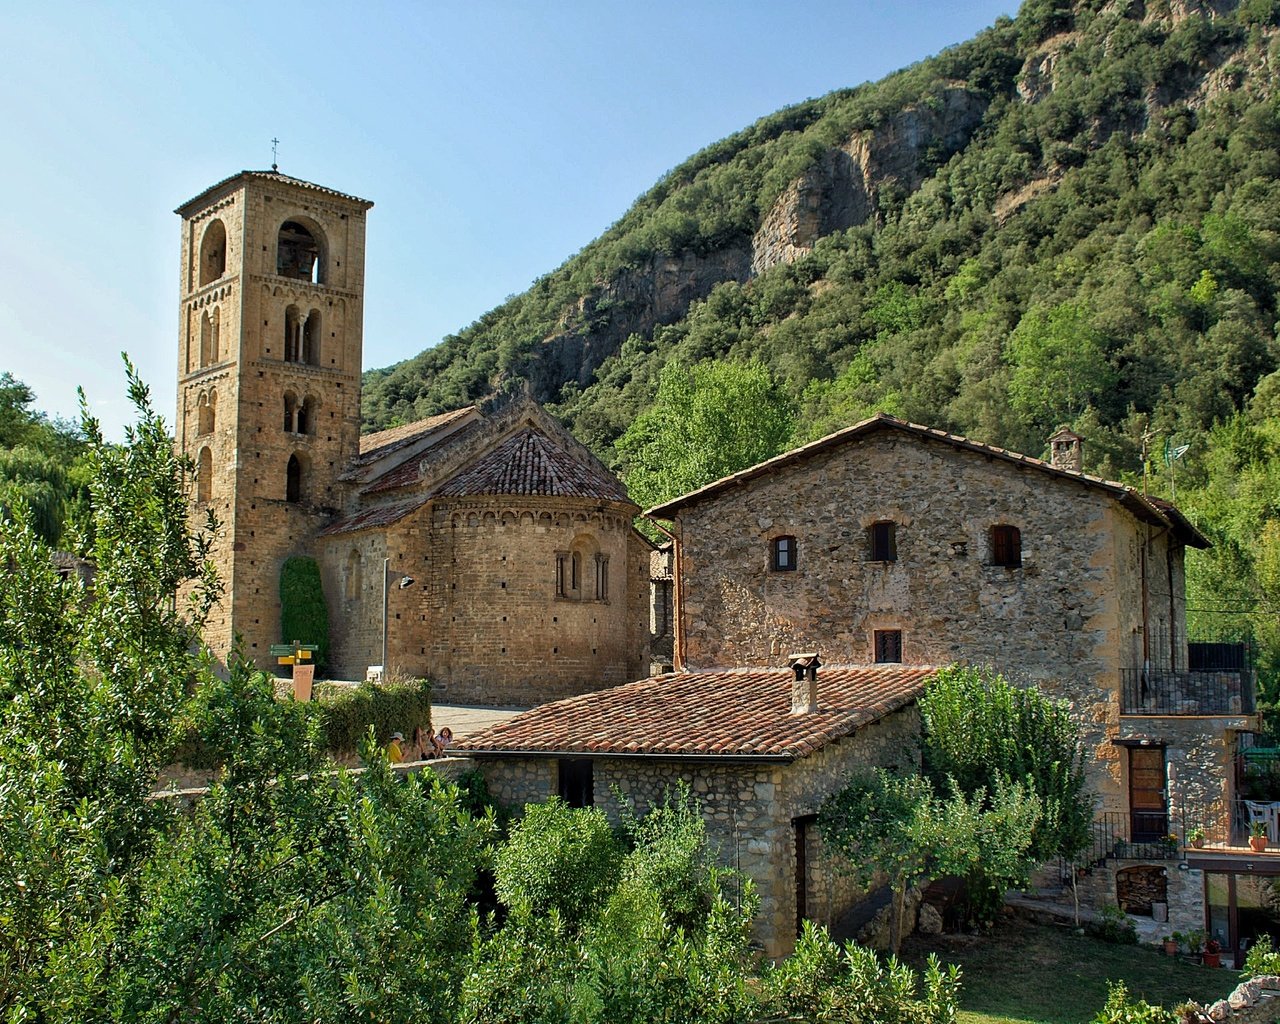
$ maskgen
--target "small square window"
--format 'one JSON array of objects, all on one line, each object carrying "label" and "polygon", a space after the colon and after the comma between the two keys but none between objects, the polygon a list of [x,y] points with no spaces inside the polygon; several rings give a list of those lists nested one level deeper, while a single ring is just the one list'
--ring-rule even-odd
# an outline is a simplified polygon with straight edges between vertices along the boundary
[{"label": "small square window", "polygon": [[902,663],[902,635],[901,630],[875,630],[874,635],[874,654],[876,663]]},{"label": "small square window", "polygon": [[1021,554],[1020,532],[1017,527],[1005,524],[991,526],[990,536],[991,546],[991,564],[996,566],[1011,567],[1020,567],[1022,563]]},{"label": "small square window", "polygon": [[897,560],[896,539],[896,523],[889,521],[880,521],[872,524],[869,530],[869,543],[870,561],[892,562]]},{"label": "small square window", "polygon": [[782,536],[776,538],[772,541],[771,558],[771,569],[775,571],[794,571],[796,567],[797,547],[795,536]]}]

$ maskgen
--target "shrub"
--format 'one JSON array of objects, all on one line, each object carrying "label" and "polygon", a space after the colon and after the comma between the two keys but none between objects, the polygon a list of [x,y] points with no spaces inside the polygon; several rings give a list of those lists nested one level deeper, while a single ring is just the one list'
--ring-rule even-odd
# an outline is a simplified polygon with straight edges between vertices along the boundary
[{"label": "shrub", "polygon": [[503,904],[522,919],[531,920],[555,911],[570,928],[581,924],[617,882],[623,858],[623,847],[601,810],[594,808],[571,808],[556,798],[546,803],[527,805],[524,816],[512,829],[506,844],[497,853],[494,866],[496,892]]},{"label": "shrub", "polygon": [[1096,936],[1104,941],[1119,944],[1131,945],[1137,943],[1137,933],[1134,923],[1123,910],[1116,906],[1105,906],[1101,914],[1101,920],[1094,924],[1092,931]]},{"label": "shrub", "polygon": [[1259,936],[1248,950],[1245,960],[1244,969],[1244,978],[1250,978],[1265,975],[1280,975],[1280,950],[1275,949],[1270,935],[1264,934]]},{"label": "shrub", "polygon": [[356,751],[367,730],[372,726],[379,741],[384,741],[396,730],[410,738],[418,726],[431,729],[431,688],[428,680],[413,680],[402,683],[375,684],[366,682],[354,687],[320,684],[313,693],[315,713],[320,716],[321,731],[325,747],[332,753],[347,753]]},{"label": "shrub", "polygon": [[1158,1005],[1153,1006],[1144,1000],[1131,1001],[1126,987],[1122,981],[1109,984],[1109,996],[1104,1008],[1094,1018],[1092,1024],[1180,1024],[1179,1015]]}]

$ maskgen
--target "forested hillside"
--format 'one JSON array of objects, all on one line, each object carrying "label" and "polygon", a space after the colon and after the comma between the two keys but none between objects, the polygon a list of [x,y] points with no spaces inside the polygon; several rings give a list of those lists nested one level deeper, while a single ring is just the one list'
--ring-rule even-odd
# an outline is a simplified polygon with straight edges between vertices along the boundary
[{"label": "forested hillside", "polygon": [[[652,464],[690,444],[688,418],[655,405],[661,368],[672,363],[669,401],[689,403],[691,385],[710,380],[714,363],[757,364],[787,411],[785,444],[817,437],[879,409],[1037,455],[1054,426],[1067,422],[1087,437],[1087,468],[1110,477],[1141,480],[1144,453],[1191,446],[1180,462],[1150,461],[1149,488],[1177,498],[1219,543],[1193,567],[1192,594],[1200,623],[1251,620],[1250,631],[1274,631],[1280,599],[1280,383],[1276,332],[1280,245],[1280,117],[1275,86],[1280,55],[1277,0],[1077,0],[1028,0],[1016,18],[882,81],[787,108],[704,150],[665,176],[600,238],[524,293],[410,361],[366,374],[364,414],[368,427],[382,427],[467,403],[505,376],[521,376],[646,500],[726,468],[724,460],[704,459],[686,472]],[[663,428],[684,419],[678,443],[660,443]],[[738,446],[747,458],[761,454],[754,442]]]}]

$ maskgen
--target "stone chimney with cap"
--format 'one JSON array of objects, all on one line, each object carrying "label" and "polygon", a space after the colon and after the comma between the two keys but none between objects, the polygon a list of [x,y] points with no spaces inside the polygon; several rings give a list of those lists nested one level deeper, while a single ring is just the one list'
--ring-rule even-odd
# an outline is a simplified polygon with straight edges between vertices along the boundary
[{"label": "stone chimney with cap", "polygon": [[1083,472],[1083,437],[1077,434],[1064,424],[1049,438],[1050,462],[1056,468],[1078,472]]},{"label": "stone chimney with cap", "polygon": [[790,654],[788,660],[794,676],[792,686],[791,715],[814,713],[818,710],[817,672],[821,665],[817,652]]}]

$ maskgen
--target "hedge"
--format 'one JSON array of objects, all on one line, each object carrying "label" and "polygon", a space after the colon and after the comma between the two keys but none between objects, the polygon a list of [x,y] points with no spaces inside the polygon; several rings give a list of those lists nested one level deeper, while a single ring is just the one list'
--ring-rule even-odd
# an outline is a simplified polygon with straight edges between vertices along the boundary
[{"label": "hedge", "polygon": [[416,727],[431,728],[431,686],[428,680],[412,680],[407,682],[378,684],[366,682],[354,687],[327,683],[317,684],[313,692],[314,707],[320,716],[322,734],[328,750],[333,753],[354,753],[368,728],[372,724],[379,743],[386,743],[393,732],[399,731],[411,742]]},{"label": "hedge", "polygon": [[[431,727],[431,686],[429,680],[413,680],[405,682],[376,684],[367,682],[354,686],[330,683],[315,684],[312,702],[303,706],[319,719],[321,743],[330,754],[337,757],[357,753],[361,739],[372,724],[378,742],[385,745],[393,732],[400,731],[410,743],[418,725],[429,731]],[[193,728],[181,740],[174,757],[175,762],[193,768],[216,768]]]}]

